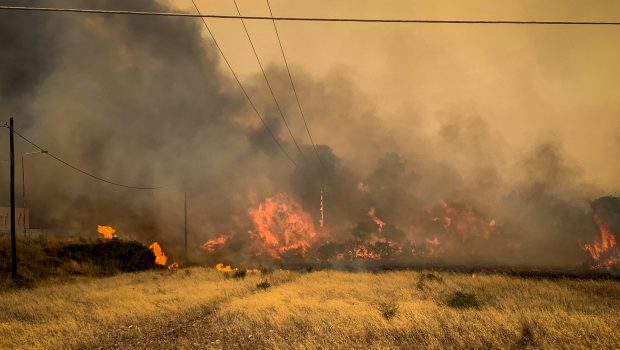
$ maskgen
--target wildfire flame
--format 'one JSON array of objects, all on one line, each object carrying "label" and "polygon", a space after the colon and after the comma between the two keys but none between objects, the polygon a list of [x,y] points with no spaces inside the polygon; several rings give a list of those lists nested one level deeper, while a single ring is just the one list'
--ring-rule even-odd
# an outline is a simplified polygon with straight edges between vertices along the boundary
[{"label": "wildfire flame", "polygon": [[457,234],[463,240],[476,236],[481,237],[488,240],[496,229],[497,223],[495,219],[485,220],[480,213],[466,205],[453,203],[452,204],[442,201],[441,206],[442,216],[433,216],[432,220],[436,222],[442,222],[445,230],[453,232]]},{"label": "wildfire flame", "polygon": [[252,219],[255,229],[250,232],[256,237],[262,253],[268,254],[275,259],[280,259],[285,252],[292,250],[301,250],[302,254],[310,247],[313,240],[317,235],[309,215],[302,209],[300,204],[295,201],[284,194],[280,194],[266,199],[256,208],[249,209],[249,214]]},{"label": "wildfire flame", "polygon": [[159,265],[166,266],[167,261],[168,259],[166,255],[164,253],[160,245],[156,242],[153,242],[149,247],[150,250],[154,253],[155,257],[155,263]]},{"label": "wildfire flame", "polygon": [[362,192],[367,193],[369,190],[368,185],[363,182],[364,181],[359,181],[357,184],[357,189]]},{"label": "wildfire flame", "polygon": [[620,253],[613,254],[616,246],[616,236],[609,226],[603,219],[602,217],[597,214],[594,215],[594,220],[599,229],[601,241],[596,241],[592,244],[585,244],[583,249],[590,254],[594,262],[593,267],[598,268],[610,269],[615,266],[620,264]]},{"label": "wildfire flame", "polygon": [[440,244],[439,238],[435,237],[432,239],[427,238],[425,241],[428,245],[431,245],[436,246]]},{"label": "wildfire flame", "polygon": [[215,266],[217,270],[223,272],[227,272],[235,270],[237,270],[237,268],[233,268],[229,265],[224,265],[223,263],[219,263]]},{"label": "wildfire flame", "polygon": [[379,260],[382,256],[378,253],[371,251],[367,246],[362,244],[354,249],[354,256],[357,258],[373,260]]},{"label": "wildfire flame", "polygon": [[374,207],[373,207],[369,210],[368,215],[379,227],[379,231],[381,232],[382,231],[384,226],[385,226],[385,222],[378,217],[376,216]]},{"label": "wildfire flame", "polygon": [[388,257],[393,256],[400,254],[403,250],[396,242],[383,238],[375,237],[368,241],[363,242],[354,247],[351,253],[354,258],[363,259],[377,260]]},{"label": "wildfire flame", "polygon": [[217,238],[209,240],[202,244],[201,247],[205,249],[210,252],[214,251],[219,247],[225,244],[230,239],[230,235],[221,235],[217,237]]},{"label": "wildfire flame", "polygon": [[105,239],[111,239],[116,236],[115,234],[116,230],[113,227],[109,226],[98,225],[97,230],[98,233],[102,234]]}]

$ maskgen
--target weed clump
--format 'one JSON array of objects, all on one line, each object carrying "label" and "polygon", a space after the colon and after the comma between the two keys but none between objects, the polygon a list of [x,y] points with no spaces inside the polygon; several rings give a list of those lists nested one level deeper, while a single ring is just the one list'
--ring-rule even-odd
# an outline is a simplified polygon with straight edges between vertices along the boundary
[{"label": "weed clump", "polygon": [[386,320],[389,320],[396,316],[399,307],[397,303],[393,302],[388,302],[390,303],[382,303],[379,305],[379,309]]},{"label": "weed clump", "polygon": [[244,269],[240,269],[242,270],[238,270],[234,271],[233,275],[231,276],[235,279],[243,279],[246,277],[247,271]]},{"label": "weed clump", "polygon": [[265,280],[261,282],[257,284],[256,283],[256,288],[260,290],[264,290],[268,289],[271,285],[267,280]]},{"label": "weed clump", "polygon": [[416,286],[418,290],[423,290],[426,285],[425,283],[426,281],[435,282],[443,282],[443,278],[440,276],[432,272],[428,272],[426,273],[422,272],[419,276]]},{"label": "weed clump", "polygon": [[273,274],[273,269],[271,268],[261,268],[260,271],[262,276],[267,276]]},{"label": "weed clump", "polygon": [[535,336],[533,325],[529,322],[524,322],[522,325],[520,336],[517,342],[517,348],[521,348],[525,349],[536,345]]},{"label": "weed clump", "polygon": [[465,292],[457,291],[447,300],[447,305],[454,308],[459,308],[463,309],[468,308],[479,308],[479,302],[475,294]]}]

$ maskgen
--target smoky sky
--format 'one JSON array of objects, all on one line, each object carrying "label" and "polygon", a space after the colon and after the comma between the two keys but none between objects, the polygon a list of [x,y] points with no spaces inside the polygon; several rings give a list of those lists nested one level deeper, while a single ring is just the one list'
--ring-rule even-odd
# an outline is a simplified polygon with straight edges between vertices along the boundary
[{"label": "smoky sky", "polygon": [[[92,180],[42,155],[26,156],[26,203],[31,209],[31,226],[96,235],[96,224],[114,225],[119,235],[146,241],[158,240],[173,254],[181,252],[183,225],[183,200],[187,198],[191,251],[199,258],[201,242],[223,233],[236,232],[229,254],[241,254],[249,244],[247,209],[277,192],[290,193],[318,223],[319,192],[324,189],[329,242],[349,240],[377,233],[367,226],[370,207],[391,226],[381,234],[392,240],[424,244],[439,227],[428,219],[442,202],[459,203],[463,210],[499,223],[493,237],[455,242],[463,247],[451,257],[456,262],[481,258],[504,263],[562,265],[585,259],[582,244],[597,238],[590,201],[609,193],[583,180],[579,165],[564,151],[563,140],[553,137],[533,138],[528,148],[518,152],[508,149],[501,133],[486,121],[490,116],[474,103],[446,105],[433,117],[438,127],[433,133],[415,128],[427,115],[418,107],[400,111],[399,120],[407,120],[405,128],[385,121],[375,99],[357,86],[354,76],[342,70],[319,79],[297,66],[294,74],[311,130],[316,135],[319,163],[299,117],[286,73],[280,65],[271,64],[266,71],[305,156],[296,151],[258,74],[243,80],[266,122],[298,165],[292,166],[253,113],[198,20],[171,18],[8,12],[0,12],[0,111],[5,118],[14,117],[17,129],[49,151],[82,168],[109,180],[137,186],[164,186],[156,191],[128,190]],[[168,3],[149,1],[65,1],[62,6],[149,11],[168,11]],[[0,1],[4,5],[38,5],[35,1]],[[17,154],[34,150],[18,140]],[[8,174],[2,171],[2,193],[7,193]],[[0,141],[7,146],[6,132]],[[368,191],[359,190],[360,181]],[[18,190],[18,205],[23,201]],[[2,148],[4,158],[9,150]]]}]

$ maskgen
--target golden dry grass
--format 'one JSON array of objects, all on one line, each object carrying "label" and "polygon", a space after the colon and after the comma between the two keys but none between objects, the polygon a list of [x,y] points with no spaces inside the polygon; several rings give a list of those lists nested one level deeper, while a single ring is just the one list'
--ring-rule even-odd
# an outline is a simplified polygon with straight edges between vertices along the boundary
[{"label": "golden dry grass", "polygon": [[[256,284],[264,278],[255,272],[242,280],[224,278],[222,273],[204,268],[192,268],[171,273],[165,271],[126,274],[104,279],[86,279],[64,284],[51,284],[31,290],[17,290],[0,293],[0,348],[22,348],[63,349],[92,344],[121,348],[148,348],[147,344],[109,344],[102,340],[102,331],[116,332],[120,326],[147,324],[163,319],[181,321],[192,309],[212,307],[213,312],[184,334],[177,334],[174,342],[161,348],[207,348],[330,349],[505,349],[528,348],[571,349],[613,349],[620,344],[620,282],[583,280],[537,280],[495,275],[480,275],[475,279],[466,274],[436,273],[442,280],[427,280],[419,284],[420,272],[392,272],[379,274],[324,271],[305,274],[277,271],[267,278],[274,284],[265,291],[257,291]],[[473,292],[481,304],[478,308],[458,309],[449,307],[446,302],[457,291]],[[387,320],[380,309],[387,303],[395,303],[398,307],[395,316]],[[160,332],[153,337],[166,338],[168,333]]]},{"label": "golden dry grass", "polygon": [[[312,348],[328,349],[337,348],[483,349],[492,348],[501,349],[530,346],[546,348],[609,349],[618,347],[620,343],[620,283],[611,281],[568,281],[526,280],[497,275],[482,275],[475,279],[465,274],[441,274],[443,281],[427,281],[421,289],[417,288],[418,272],[396,272],[377,275],[368,273],[318,272],[303,276],[293,283],[280,286],[269,293],[257,294],[234,300],[227,304],[218,315],[220,323],[234,325],[234,329],[252,329],[264,336],[263,342],[268,349]],[[464,310],[447,307],[446,300],[456,291],[474,292],[482,302],[480,308]],[[380,309],[381,303],[395,302],[399,306],[396,316],[389,320],[384,319]],[[522,339],[524,327],[533,333],[532,339]]]},{"label": "golden dry grass", "polygon": [[[167,271],[155,271],[120,275],[104,279],[85,278],[64,284],[49,284],[30,290],[16,290],[0,293],[0,349],[65,349],[88,343],[107,332],[113,332],[121,326],[137,324],[146,320],[167,318],[194,308],[215,305],[221,301],[234,297],[242,297],[252,292],[260,277],[256,276],[240,280],[226,279],[222,273],[210,269],[194,268],[173,272]],[[276,271],[272,277],[277,283],[293,278],[294,274],[284,271]]]}]

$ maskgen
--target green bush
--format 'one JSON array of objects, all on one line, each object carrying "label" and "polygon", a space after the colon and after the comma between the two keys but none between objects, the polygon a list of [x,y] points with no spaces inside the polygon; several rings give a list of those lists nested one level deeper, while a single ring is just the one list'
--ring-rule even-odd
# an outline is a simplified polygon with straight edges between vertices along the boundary
[{"label": "green bush", "polygon": [[475,294],[465,292],[457,291],[447,300],[447,305],[454,308],[479,308],[479,303]]}]

